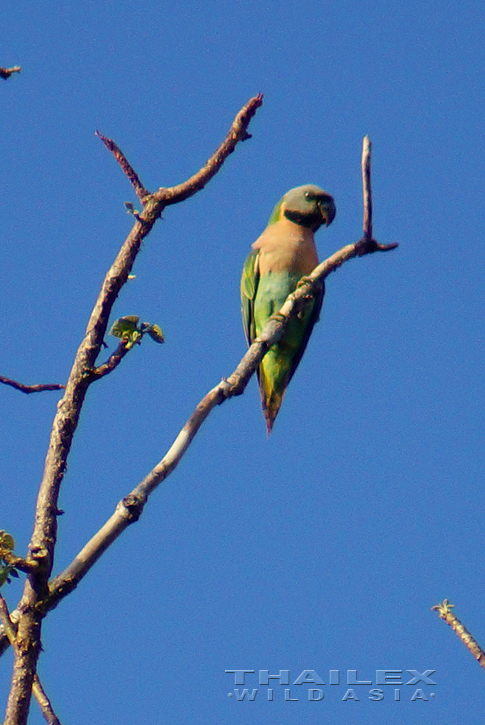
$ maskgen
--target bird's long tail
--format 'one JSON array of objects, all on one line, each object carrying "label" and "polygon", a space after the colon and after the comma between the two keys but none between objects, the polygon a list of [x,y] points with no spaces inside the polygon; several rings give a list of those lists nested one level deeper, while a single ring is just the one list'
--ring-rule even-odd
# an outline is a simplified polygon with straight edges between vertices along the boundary
[{"label": "bird's long tail", "polygon": [[272,432],[273,425],[282,403],[285,391],[285,388],[280,392],[275,390],[270,379],[264,375],[264,372],[260,371],[259,377],[262,405],[263,411],[266,422],[268,435]]}]

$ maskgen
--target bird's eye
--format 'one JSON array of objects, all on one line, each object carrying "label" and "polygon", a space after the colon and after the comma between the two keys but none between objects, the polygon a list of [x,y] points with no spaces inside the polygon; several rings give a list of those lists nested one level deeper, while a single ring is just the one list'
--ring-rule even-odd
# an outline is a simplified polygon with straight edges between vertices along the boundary
[{"label": "bird's eye", "polygon": [[304,195],[306,199],[312,199],[313,197],[312,193],[308,191],[304,193]]}]

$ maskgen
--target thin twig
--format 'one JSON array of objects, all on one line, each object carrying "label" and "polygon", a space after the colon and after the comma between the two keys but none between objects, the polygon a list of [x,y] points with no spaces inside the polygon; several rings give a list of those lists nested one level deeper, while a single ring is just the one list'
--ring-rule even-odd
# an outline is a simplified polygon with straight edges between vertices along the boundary
[{"label": "thin twig", "polygon": [[51,703],[43,687],[37,674],[35,674],[32,689],[34,695],[44,717],[48,724],[49,725],[61,725],[60,721],[54,711]]},{"label": "thin twig", "polygon": [[17,627],[12,621],[9,613],[7,604],[3,596],[0,593],[0,619],[2,623],[5,633],[11,645],[15,648],[15,642],[17,631]]},{"label": "thin twig", "polygon": [[113,371],[120,363],[129,351],[131,348],[126,346],[126,341],[122,340],[114,351],[110,356],[107,361],[94,369],[93,369],[92,373],[93,378],[98,379],[105,376]]},{"label": "thin twig", "polygon": [[19,73],[21,70],[21,66],[13,66],[15,67],[8,68],[0,67],[0,78],[7,80],[13,73]]},{"label": "thin twig", "polygon": [[65,389],[65,385],[59,384],[43,384],[27,385],[8,378],[0,375],[0,383],[10,386],[23,393],[28,394],[39,392],[48,391],[60,390]]},{"label": "thin twig", "polygon": [[460,621],[451,611],[455,604],[450,604],[447,598],[443,602],[432,607],[432,610],[437,611],[440,617],[447,622],[449,626],[453,629],[459,638],[475,658],[481,667],[485,669],[485,653],[471,634]]},{"label": "thin twig", "polygon": [[367,135],[363,138],[362,160],[361,164],[362,168],[363,203],[363,227],[364,239],[371,240],[373,236],[372,219],[372,200],[371,177],[371,157],[372,145],[369,136]]},{"label": "thin twig", "polygon": [[108,149],[114,156],[125,174],[130,181],[139,199],[143,201],[144,198],[149,195],[149,193],[142,183],[139,177],[121,150],[113,140],[106,137],[98,131],[96,129],[95,133],[103,142]]},{"label": "thin twig", "polygon": [[[166,204],[182,200],[193,194],[213,176],[239,141],[247,137],[247,127],[262,99],[253,99],[254,111],[239,112],[230,129],[234,138],[232,144],[223,143],[224,151],[212,156],[206,166],[176,192],[167,188],[169,202],[164,196],[150,195],[143,200],[143,212],[137,216],[133,227],[106,276],[89,320],[85,336],[78,349],[66,386],[65,392],[58,405],[51,432],[42,481],[38,493],[34,528],[29,547],[29,558],[35,559],[40,564],[35,573],[27,577],[19,610],[19,630],[24,648],[18,648],[15,654],[14,671],[4,725],[24,725],[28,717],[33,678],[38,657],[43,613],[39,604],[48,595],[48,581],[52,568],[57,535],[58,498],[73,438],[88,388],[95,378],[92,374],[106,331],[112,307],[133,266],[142,242],[160,216]],[[252,105],[250,101],[242,111]],[[192,183],[197,177],[197,184]]]},{"label": "thin twig", "polygon": [[35,559],[27,560],[20,558],[10,551],[2,550],[2,558],[5,563],[24,573],[30,573],[35,572],[38,568],[38,564]]}]

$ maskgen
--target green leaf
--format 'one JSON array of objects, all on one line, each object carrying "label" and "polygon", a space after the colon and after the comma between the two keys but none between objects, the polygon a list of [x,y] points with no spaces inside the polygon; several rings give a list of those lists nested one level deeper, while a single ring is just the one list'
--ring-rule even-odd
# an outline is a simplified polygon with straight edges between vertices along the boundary
[{"label": "green leaf", "polygon": [[109,333],[110,334],[119,338],[130,338],[133,332],[137,330],[137,325],[139,321],[139,317],[135,315],[133,316],[128,316],[122,317],[115,321],[112,326]]},{"label": "green leaf", "polygon": [[3,530],[0,530],[0,564],[0,586],[6,583],[10,583],[10,577],[18,577],[18,574],[13,565],[8,564],[3,557],[14,550],[15,544],[13,537],[8,533]]},{"label": "green leaf", "polygon": [[10,576],[14,576],[18,577],[17,573],[12,566],[0,567],[0,587],[6,583],[10,583]]},{"label": "green leaf", "polygon": [[162,329],[158,325],[154,324],[148,327],[146,331],[150,335],[151,339],[160,344],[165,343],[164,335]]},{"label": "green leaf", "polygon": [[0,553],[2,549],[8,551],[13,551],[15,546],[14,540],[12,536],[4,531],[5,530],[0,530]]},{"label": "green leaf", "polygon": [[112,326],[109,334],[122,339],[125,343],[127,349],[130,349],[141,340],[142,332],[137,326],[139,320],[139,316],[127,316],[117,319]]}]

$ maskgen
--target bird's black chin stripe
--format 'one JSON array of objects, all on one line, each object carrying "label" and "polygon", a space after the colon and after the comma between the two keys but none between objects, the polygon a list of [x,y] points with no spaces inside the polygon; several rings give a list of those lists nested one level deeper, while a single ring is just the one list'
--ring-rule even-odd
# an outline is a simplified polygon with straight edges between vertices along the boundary
[{"label": "bird's black chin stripe", "polygon": [[314,230],[321,226],[323,220],[327,225],[327,219],[319,213],[304,214],[298,211],[286,209],[284,213],[289,220],[301,226]]}]

